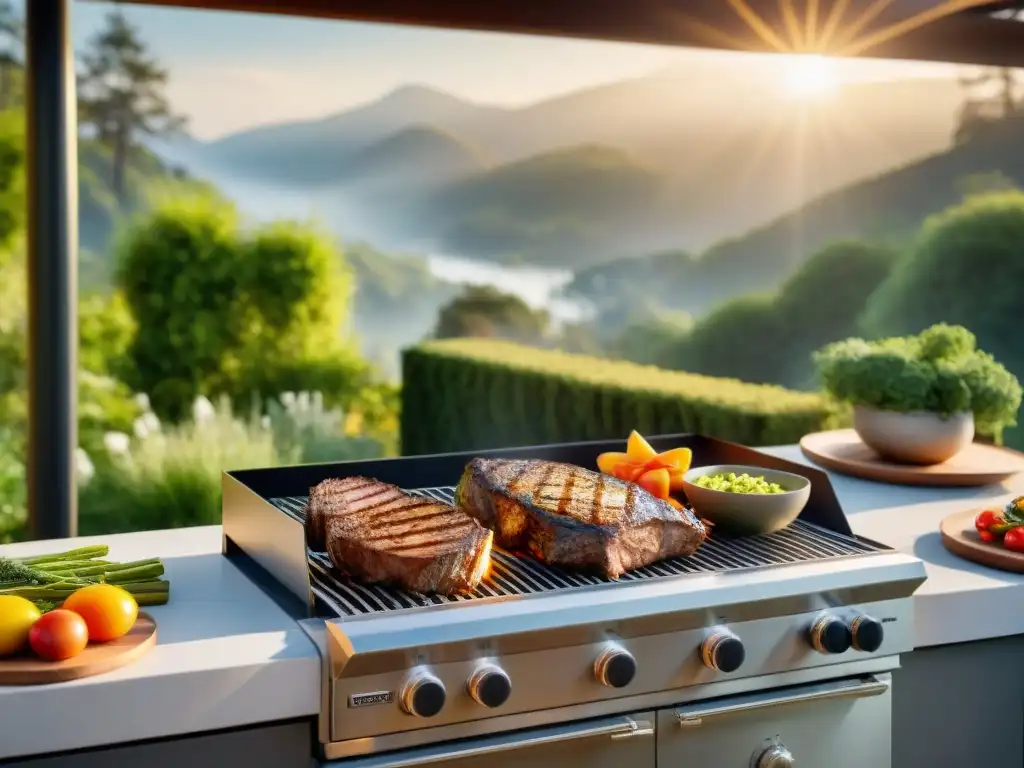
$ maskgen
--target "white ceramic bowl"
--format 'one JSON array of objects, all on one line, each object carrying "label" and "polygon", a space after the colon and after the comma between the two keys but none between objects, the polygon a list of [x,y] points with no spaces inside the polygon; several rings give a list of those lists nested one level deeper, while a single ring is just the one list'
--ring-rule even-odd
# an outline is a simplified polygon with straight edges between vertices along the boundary
[{"label": "white ceramic bowl", "polygon": [[[684,475],[683,489],[690,504],[697,516],[707,519],[725,531],[744,534],[768,533],[782,529],[797,519],[809,499],[811,487],[810,480],[802,476],[786,472],[759,467],[738,465],[711,465],[691,469]],[[744,494],[708,489],[695,485],[696,478],[724,473],[747,474],[777,484],[784,489],[784,493],[770,494]]]},{"label": "white ceramic bowl", "polygon": [[862,441],[883,458],[899,463],[918,465],[935,465],[949,460],[971,444],[975,434],[974,418],[971,412],[960,413],[944,418],[932,413],[921,412],[903,413],[870,409],[858,405],[854,410],[854,427]]}]

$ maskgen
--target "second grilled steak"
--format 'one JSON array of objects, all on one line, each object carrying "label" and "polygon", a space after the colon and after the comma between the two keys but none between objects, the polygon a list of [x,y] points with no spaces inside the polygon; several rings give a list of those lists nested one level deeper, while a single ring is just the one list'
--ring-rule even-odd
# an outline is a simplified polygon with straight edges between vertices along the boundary
[{"label": "second grilled steak", "polygon": [[486,573],[493,535],[474,519],[446,503],[409,494],[394,486],[369,478],[358,477],[325,481],[310,491],[308,520],[313,534],[322,526],[326,551],[335,567],[365,582],[390,582],[414,592],[452,594],[473,589]]},{"label": "second grilled steak", "polygon": [[598,570],[610,578],[663,559],[694,553],[706,538],[705,528],[690,510],[678,510],[634,484],[572,465],[545,461],[475,458],[468,464],[455,494],[459,506],[495,532],[495,541],[503,548],[531,553],[544,562],[555,565]]}]

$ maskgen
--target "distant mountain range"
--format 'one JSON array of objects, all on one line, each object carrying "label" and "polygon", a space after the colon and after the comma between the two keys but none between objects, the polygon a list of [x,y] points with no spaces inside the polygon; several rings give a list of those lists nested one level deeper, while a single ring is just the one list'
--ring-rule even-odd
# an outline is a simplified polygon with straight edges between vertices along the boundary
[{"label": "distant mountain range", "polygon": [[611,258],[663,248],[700,249],[724,237],[740,234],[827,192],[948,148],[961,95],[955,81],[942,79],[850,83],[821,101],[799,102],[781,95],[778,75],[751,69],[719,78],[702,70],[678,69],[584,90],[516,109],[476,104],[423,86],[405,86],[373,102],[323,119],[256,128],[211,142],[182,141],[156,148],[164,157],[205,178],[224,177],[318,196],[320,209],[345,239],[367,239],[389,247],[427,247],[469,256],[580,267]]},{"label": "distant mountain range", "polygon": [[721,302],[740,295],[773,291],[824,245],[840,240],[861,239],[907,247],[927,217],[961,201],[969,194],[1009,188],[1024,189],[1024,118],[1018,117],[999,122],[969,142],[821,196],[742,236],[722,241],[696,258],[684,251],[669,251],[631,259],[619,259],[580,270],[566,292],[608,307],[632,303],[642,298],[699,316]]}]

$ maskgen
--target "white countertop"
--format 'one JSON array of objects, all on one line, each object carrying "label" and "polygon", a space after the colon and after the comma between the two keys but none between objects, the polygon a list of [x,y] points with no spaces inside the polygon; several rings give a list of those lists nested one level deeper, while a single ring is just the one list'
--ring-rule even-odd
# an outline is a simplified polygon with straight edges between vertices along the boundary
[{"label": "white countertop", "polygon": [[[1001,506],[1015,496],[1024,494],[1024,475],[1018,475],[1003,485],[978,488],[922,488],[888,485],[864,481],[829,472],[832,484],[854,532],[917,557],[925,562],[928,579],[915,594],[915,647],[937,646],[1020,634],[1024,634],[1024,576],[980,566],[953,555],[943,547],[938,525],[947,515],[968,509]],[[764,450],[786,459],[814,466],[795,445]]]},{"label": "white countertop", "polygon": [[221,555],[221,530],[218,526],[30,543],[0,548],[0,554],[23,556],[62,551],[92,543],[109,544],[111,560],[124,561],[154,557],[163,558],[171,591],[168,605],[143,608],[158,622],[158,646],[137,662],[107,674],[61,684],[25,687],[0,687],[0,758],[52,752],[292,719],[318,713],[320,661],[315,646],[289,615]]},{"label": "white countertop", "polygon": [[[74,682],[34,687],[0,687],[0,759],[207,731],[312,716],[319,711],[320,664],[315,647],[291,617],[221,555],[221,532],[218,526],[2,546],[0,553],[20,556],[60,551],[94,542],[110,545],[110,559],[125,561],[150,557],[163,557],[171,584],[170,603],[147,609],[158,621],[158,646],[141,660],[115,672]],[[962,509],[1000,504],[1024,490],[1024,476],[1009,485],[976,489],[921,489],[876,484],[830,474],[834,487],[855,532],[921,558],[926,564],[928,580],[915,594],[915,642],[920,648],[1024,633],[1024,576],[995,571],[958,559],[943,549],[937,528],[942,517]],[[784,458],[807,463],[795,445],[766,450]]]}]

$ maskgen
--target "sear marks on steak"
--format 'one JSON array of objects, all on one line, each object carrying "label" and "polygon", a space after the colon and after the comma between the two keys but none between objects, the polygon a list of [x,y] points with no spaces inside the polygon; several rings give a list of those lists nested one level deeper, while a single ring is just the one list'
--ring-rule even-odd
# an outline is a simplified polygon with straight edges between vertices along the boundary
[{"label": "sear marks on steak", "polygon": [[333,511],[337,511],[346,502],[346,493],[366,486],[367,479],[363,477],[350,477],[339,479],[327,479],[311,489],[306,507],[305,528],[308,548],[318,552],[326,552],[326,518]]},{"label": "sear marks on steak", "polygon": [[501,548],[529,553],[547,564],[599,571],[610,579],[662,559],[693,554],[706,539],[706,529],[690,510],[678,510],[635,484],[569,464],[545,461],[475,458],[468,464],[455,494],[458,506],[495,531],[495,541]]},{"label": "sear marks on steak", "polygon": [[322,482],[310,491],[307,521],[311,537],[322,531],[326,551],[335,567],[364,582],[388,582],[416,592],[450,595],[475,588],[487,571],[493,534],[468,515],[446,503],[409,494],[394,486],[364,476]]}]

